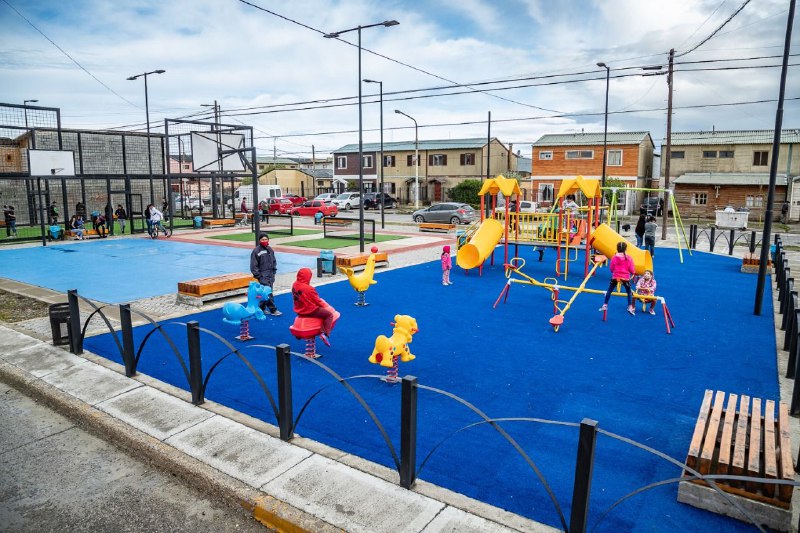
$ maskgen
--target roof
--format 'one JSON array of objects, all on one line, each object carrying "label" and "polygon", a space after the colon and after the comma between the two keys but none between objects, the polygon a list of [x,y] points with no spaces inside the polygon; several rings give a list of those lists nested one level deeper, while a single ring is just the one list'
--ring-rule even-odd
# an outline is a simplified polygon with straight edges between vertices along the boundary
[{"label": "roof", "polygon": [[276,157],[266,156],[256,156],[256,164],[264,164],[287,165],[296,165],[299,163],[293,159],[287,158]]},{"label": "roof", "polygon": [[[671,132],[671,146],[708,145],[757,144],[773,144],[774,130],[740,130],[738,131],[707,131],[685,132]],[[780,144],[791,144],[800,143],[800,129],[783,129],[781,135]],[[662,138],[662,145],[666,144],[666,140]]]},{"label": "roof", "polygon": [[317,179],[331,179],[333,176],[333,169],[298,169],[298,171]]},{"label": "roof", "polygon": [[[687,185],[697,184],[712,185],[748,185],[769,186],[769,173],[686,173],[671,181],[676,184]],[[787,185],[787,176],[783,174],[776,175],[776,185],[783,186]]]},{"label": "roof", "polygon": [[578,176],[568,179],[564,179],[561,183],[557,198],[561,198],[567,195],[575,192],[579,190],[588,198],[599,198],[601,195],[600,180],[591,178],[585,178],[579,174]]},{"label": "roof", "polygon": [[518,157],[517,164],[517,170],[521,172],[532,173],[532,158]]},{"label": "roof", "polygon": [[[462,149],[479,149],[484,147],[487,143],[487,138],[470,138],[466,139],[428,140],[418,140],[418,150],[439,150]],[[415,142],[413,141],[391,142],[383,142],[383,152],[394,151],[415,151]],[[333,151],[335,153],[358,153],[358,144],[349,144]],[[380,143],[362,143],[362,152],[376,152],[380,151]],[[498,139],[492,138],[493,142]]]},{"label": "roof", "polygon": [[[571,134],[548,134],[544,135],[532,145],[535,147],[552,146],[578,146],[601,145],[604,143],[604,132],[594,133],[585,133],[584,132]],[[649,133],[641,131],[639,132],[608,132],[607,137],[606,144],[611,145],[637,145],[646,139],[654,145]]]}]

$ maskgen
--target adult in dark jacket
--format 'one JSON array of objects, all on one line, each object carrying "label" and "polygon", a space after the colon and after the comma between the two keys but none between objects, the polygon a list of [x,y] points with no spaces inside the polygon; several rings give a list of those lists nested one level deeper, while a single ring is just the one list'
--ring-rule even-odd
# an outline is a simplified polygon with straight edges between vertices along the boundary
[{"label": "adult in dark jacket", "polygon": [[641,248],[643,243],[643,239],[645,231],[646,217],[644,214],[640,214],[640,215],[635,228],[636,240],[636,244],[637,248]]},{"label": "adult in dark jacket", "polygon": [[[269,245],[269,237],[267,233],[259,233],[259,243],[252,252],[250,258],[250,270],[252,274],[262,285],[267,286],[272,289],[274,283],[277,270],[277,263],[274,252]],[[270,292],[268,299],[259,303],[260,308],[266,312],[265,306],[271,315],[278,316],[282,314],[277,308],[275,304],[272,292]]]}]

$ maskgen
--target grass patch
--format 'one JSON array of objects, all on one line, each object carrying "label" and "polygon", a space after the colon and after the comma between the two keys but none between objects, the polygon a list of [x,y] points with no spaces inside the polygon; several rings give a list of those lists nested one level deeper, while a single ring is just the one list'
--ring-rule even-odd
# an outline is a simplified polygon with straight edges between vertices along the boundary
[{"label": "grass patch", "polygon": [[[255,235],[253,232],[242,233],[212,236],[207,238],[242,242],[250,242],[254,241]],[[294,229],[294,236],[300,236],[318,233],[322,230],[298,229]],[[287,237],[291,235],[273,231],[266,231],[270,234],[271,238]]]},{"label": "grass patch", "polygon": [[18,322],[34,318],[44,317],[48,316],[48,304],[39,301],[34,299],[4,291],[0,290],[0,322]]},{"label": "grass patch", "polygon": [[[337,238],[325,238],[281,243],[282,246],[290,246],[325,249],[336,249],[360,243],[359,242],[359,236],[356,234],[347,239]],[[383,242],[406,238],[405,236],[393,235],[376,235],[376,242]],[[365,244],[369,245],[373,243],[365,241]]]}]

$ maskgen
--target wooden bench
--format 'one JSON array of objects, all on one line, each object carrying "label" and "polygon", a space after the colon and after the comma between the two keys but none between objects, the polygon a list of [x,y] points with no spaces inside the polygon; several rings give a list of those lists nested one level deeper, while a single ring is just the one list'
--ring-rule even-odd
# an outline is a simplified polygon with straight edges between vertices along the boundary
[{"label": "wooden bench", "polygon": [[246,293],[249,283],[256,280],[250,273],[233,273],[197,279],[178,283],[178,302],[187,303],[193,305],[201,305],[208,301]]},{"label": "wooden bench", "polygon": [[448,233],[451,231],[455,230],[456,226],[455,224],[445,223],[423,223],[418,224],[419,231],[428,231],[443,232]]},{"label": "wooden bench", "polygon": [[[99,231],[92,229],[85,229],[83,232],[83,238],[99,238],[100,236]],[[77,238],[77,233],[72,230],[66,230],[64,233],[65,237],[72,237]]]},{"label": "wooden bench", "polygon": [[[788,406],[784,403],[754,398],[744,395],[729,394],[726,402],[726,392],[706,390],[687,455],[686,465],[702,474],[735,475],[782,480],[793,480],[794,472],[791,450]],[[790,504],[793,486],[751,481],[715,480],[716,486],[733,496],[760,521],[780,530],[778,523],[791,520]],[[687,480],[680,483],[678,500],[702,508],[728,514],[724,509],[728,508],[733,516],[741,519],[740,512],[731,508],[705,481],[689,479],[689,475],[685,470],[683,475]],[[774,518],[767,519],[765,512]],[[700,491],[692,490],[700,486]]]},{"label": "wooden bench", "polygon": [[232,226],[236,224],[236,220],[232,219],[212,219],[204,218],[202,224],[203,228],[207,228],[227,226]]},{"label": "wooden bench", "polygon": [[337,226],[342,227],[351,225],[354,221],[346,219],[342,219],[333,217],[326,217],[323,219],[324,225],[331,226]]},{"label": "wooden bench", "polygon": [[[365,267],[368,259],[371,254],[355,254],[351,255],[335,255],[335,264],[338,271],[338,267],[344,267],[351,268],[355,271],[363,270]],[[375,268],[388,266],[388,252],[378,252],[375,254],[376,258]]]}]

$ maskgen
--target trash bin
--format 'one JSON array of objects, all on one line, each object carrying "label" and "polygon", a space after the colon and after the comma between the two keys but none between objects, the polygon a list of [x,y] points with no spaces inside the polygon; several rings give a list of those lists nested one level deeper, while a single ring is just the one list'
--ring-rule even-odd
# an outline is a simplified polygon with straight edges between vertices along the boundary
[{"label": "trash bin", "polygon": [[194,222],[194,226],[192,226],[196,229],[201,229],[203,225],[203,218],[200,216],[195,216],[193,220]]},{"label": "trash bin", "polygon": [[64,345],[69,344],[69,319],[70,315],[68,302],[49,305],[49,317],[52,334],[53,345]]},{"label": "trash bin", "polygon": [[322,277],[323,274],[335,274],[336,272],[334,264],[335,260],[334,252],[331,250],[320,250],[320,256],[317,261],[318,267],[317,277]]},{"label": "trash bin", "polygon": [[61,238],[62,232],[61,227],[57,225],[51,225],[49,228],[52,240],[57,240]]}]

